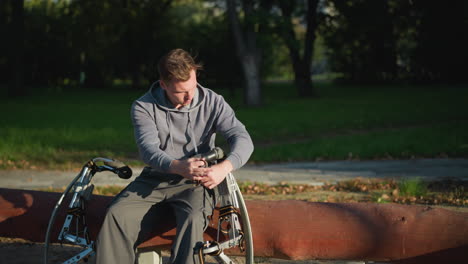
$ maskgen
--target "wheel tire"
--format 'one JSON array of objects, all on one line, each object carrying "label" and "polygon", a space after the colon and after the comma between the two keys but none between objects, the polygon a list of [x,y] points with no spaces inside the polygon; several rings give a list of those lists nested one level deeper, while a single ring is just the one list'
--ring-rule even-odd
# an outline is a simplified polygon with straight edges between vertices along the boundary
[{"label": "wheel tire", "polygon": [[[52,212],[48,225],[45,238],[44,254],[43,259],[43,263],[45,264],[58,263],[54,260],[51,260],[52,255],[51,249],[52,251],[51,237],[55,230],[63,226],[56,226],[56,221],[59,210],[65,210],[68,205],[63,203],[64,201],[68,201],[67,196],[69,196],[71,190],[79,178],[79,174],[69,185],[63,193],[57,202]],[[61,259],[60,264],[68,259],[66,258],[62,260]],[[72,257],[72,254],[69,255]]]},{"label": "wheel tire", "polygon": [[[238,206],[240,219],[239,220],[243,234],[241,245],[243,245],[243,249],[237,247],[225,249],[223,253],[233,262],[227,262],[230,264],[254,264],[254,256],[253,239],[250,222],[246,206],[244,200],[240,191],[238,187],[237,187],[233,194],[233,198],[236,197],[235,206]],[[222,258],[218,257],[213,257],[213,255],[207,254],[205,255],[206,259],[203,263],[210,264],[219,263],[227,263]]]},{"label": "wheel tire", "polygon": [[250,222],[248,213],[246,205],[242,195],[239,189],[236,190],[236,194],[238,201],[239,207],[241,215],[242,228],[244,233],[245,249],[245,263],[248,264],[253,264],[254,262],[254,258],[253,239]]}]

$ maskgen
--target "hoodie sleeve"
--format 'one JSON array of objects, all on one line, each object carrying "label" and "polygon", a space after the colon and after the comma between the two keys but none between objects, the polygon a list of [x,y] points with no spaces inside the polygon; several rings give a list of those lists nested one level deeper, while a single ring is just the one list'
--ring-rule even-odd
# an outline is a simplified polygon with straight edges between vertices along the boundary
[{"label": "hoodie sleeve", "polygon": [[236,117],[233,109],[227,103],[222,96],[218,96],[220,97],[218,104],[219,109],[216,126],[216,132],[224,136],[228,143],[230,147],[231,152],[227,155],[227,159],[232,163],[234,170],[238,169],[243,166],[247,162],[251,155],[254,149],[253,143],[250,136],[245,127]]},{"label": "hoodie sleeve", "polygon": [[161,172],[168,172],[171,162],[175,159],[171,157],[166,153],[160,149],[159,132],[153,117],[141,102],[135,101],[132,106],[131,111],[131,116],[134,129],[134,133],[135,139],[140,155],[144,162],[153,168]]}]

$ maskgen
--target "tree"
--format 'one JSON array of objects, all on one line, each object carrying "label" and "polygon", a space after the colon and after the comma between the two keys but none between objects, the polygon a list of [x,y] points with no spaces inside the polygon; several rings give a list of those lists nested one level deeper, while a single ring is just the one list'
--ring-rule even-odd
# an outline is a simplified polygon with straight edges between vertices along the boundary
[{"label": "tree", "polygon": [[464,66],[468,53],[468,40],[464,37],[468,23],[468,1],[455,1],[448,4],[442,4],[437,1],[418,0],[406,1],[391,0],[385,1],[359,0],[326,0],[324,10],[325,18],[320,27],[320,31],[324,38],[329,51],[328,56],[333,71],[342,73],[345,81],[364,83],[407,81],[419,83],[466,83],[467,76],[464,72]]},{"label": "tree", "polygon": [[149,75],[146,71],[150,71],[148,66],[152,59],[148,59],[148,55],[158,56],[151,50],[159,48],[163,50],[161,43],[165,42],[160,36],[164,25],[165,15],[172,6],[174,0],[156,1],[150,1],[146,2],[138,0],[125,0],[124,9],[124,14],[125,26],[121,45],[122,51],[131,51],[129,52],[123,52],[124,56],[124,63],[119,65],[124,69],[124,75],[128,75],[132,81],[132,88],[139,88],[143,87],[142,80]]},{"label": "tree", "polygon": [[394,18],[390,11],[389,5],[393,5],[395,1],[371,1],[351,0],[347,1],[333,0],[329,0],[325,2],[324,11],[324,21],[320,26],[320,32],[324,37],[326,45],[329,50],[328,55],[332,70],[343,74],[346,81],[358,83],[370,83],[390,81],[396,77],[397,67],[397,56],[396,52],[397,38],[394,28]]},{"label": "tree", "polygon": [[146,86],[149,76],[153,77],[154,73],[152,65],[157,58],[165,52],[172,43],[172,39],[163,37],[168,31],[178,31],[171,24],[173,19],[167,14],[170,10],[174,1],[170,0],[159,1],[119,0],[105,0],[99,1],[82,0],[72,2],[75,26],[71,40],[75,45],[75,49],[79,50],[81,69],[86,75],[84,84],[86,87],[101,88],[112,85],[113,79],[129,80],[132,88],[140,88]]},{"label": "tree", "polygon": [[11,36],[10,49],[10,62],[12,66],[11,83],[8,90],[8,96],[23,96],[26,92],[24,86],[23,80],[23,76],[24,40],[24,0],[11,0],[12,14],[11,30],[10,34]]},{"label": "tree", "polygon": [[[315,34],[318,22],[317,17],[317,8],[319,0],[306,0],[306,6],[298,6],[298,1],[280,0],[278,4],[282,15],[278,20],[277,27],[277,32],[283,40],[288,48],[294,72],[295,84],[298,90],[299,96],[315,97],[317,94],[312,84],[311,77],[312,58],[314,50]],[[295,12],[299,12],[303,17],[300,22],[305,23],[306,29],[304,43],[302,46],[302,57],[301,54],[301,44],[294,29],[295,26],[293,21]],[[295,10],[300,9],[299,11]]]},{"label": "tree", "polygon": [[468,55],[468,40],[465,36],[468,25],[468,1],[453,1],[449,3],[443,4],[437,1],[433,1],[414,0],[407,3],[397,3],[400,13],[405,7],[408,13],[405,26],[408,31],[410,30],[414,32],[411,39],[412,47],[409,51],[408,58],[408,68],[412,81],[420,83],[432,83],[436,82],[453,83],[466,83],[468,80],[468,76],[465,72]]},{"label": "tree", "polygon": [[236,45],[237,54],[242,66],[245,83],[245,101],[248,106],[257,106],[261,105],[261,90],[260,73],[259,69],[261,61],[261,53],[257,46],[257,34],[254,29],[255,24],[249,18],[254,17],[254,0],[242,0],[242,6],[245,20],[243,31],[236,9],[236,4],[234,0],[226,0],[228,16]]}]

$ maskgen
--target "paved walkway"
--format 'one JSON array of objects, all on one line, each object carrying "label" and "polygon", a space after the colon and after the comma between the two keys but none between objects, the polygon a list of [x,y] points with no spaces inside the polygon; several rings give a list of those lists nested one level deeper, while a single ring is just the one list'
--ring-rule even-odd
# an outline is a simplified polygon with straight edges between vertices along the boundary
[{"label": "paved walkway", "polygon": [[[416,160],[396,160],[374,161],[337,161],[319,162],[287,163],[264,165],[248,165],[235,172],[235,177],[240,181],[251,181],[269,183],[275,183],[283,181],[293,183],[301,183],[313,185],[321,185],[327,182],[331,183],[360,177],[365,178],[419,178],[427,180],[442,179],[457,179],[468,180],[468,159],[418,159]],[[77,175],[78,171],[44,171],[22,170],[0,170],[0,187],[26,189],[67,186],[72,179]],[[96,175],[93,181],[95,185],[127,185],[130,180],[123,180],[108,171]],[[140,173],[142,168],[133,168],[134,173],[132,179]]]}]

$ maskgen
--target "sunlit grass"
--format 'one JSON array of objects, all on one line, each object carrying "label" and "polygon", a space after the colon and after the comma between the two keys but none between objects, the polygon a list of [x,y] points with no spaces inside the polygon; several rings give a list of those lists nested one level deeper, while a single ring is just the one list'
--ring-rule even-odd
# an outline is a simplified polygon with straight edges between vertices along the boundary
[{"label": "sunlit grass", "polygon": [[[264,105],[259,108],[249,108],[242,105],[240,89],[233,97],[228,91],[218,90],[234,108],[238,117],[246,126],[254,141],[255,151],[250,161],[255,163],[283,161],[311,161],[327,159],[364,159],[430,157],[468,157],[468,109],[466,105],[468,90],[457,87],[365,86],[341,86],[317,83],[320,98],[298,98],[294,87],[287,83],[264,85]],[[102,90],[63,91],[52,93],[39,90],[31,96],[17,99],[0,98],[0,109],[2,116],[0,123],[0,169],[11,168],[58,168],[80,167],[83,162],[95,156],[107,156],[135,164],[139,164],[130,117],[130,105],[146,91]]]}]

